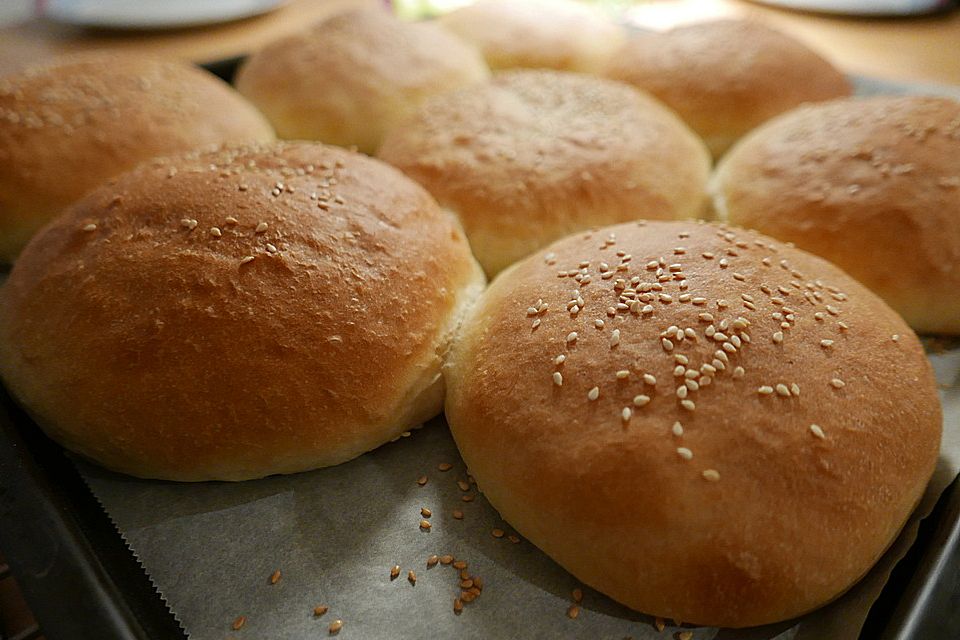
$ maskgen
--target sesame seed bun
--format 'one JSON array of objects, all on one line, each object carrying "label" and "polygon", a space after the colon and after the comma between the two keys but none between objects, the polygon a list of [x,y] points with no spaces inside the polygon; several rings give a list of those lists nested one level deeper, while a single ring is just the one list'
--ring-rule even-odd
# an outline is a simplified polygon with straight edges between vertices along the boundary
[{"label": "sesame seed bun", "polygon": [[489,70],[477,50],[435,24],[402,22],[381,9],[350,11],[333,17],[303,32],[278,40],[251,56],[238,72],[236,83],[238,89],[264,112],[282,138],[315,140],[343,146],[354,146],[366,153],[374,153],[385,131],[410,115],[427,96],[482,81],[489,76]]},{"label": "sesame seed bun", "polygon": [[550,71],[523,70],[500,73],[489,82],[429,99],[412,119],[390,133],[377,154],[425,186],[441,204],[459,215],[479,262],[490,276],[536,249],[577,230],[646,216],[669,219],[696,217],[704,208],[710,161],[704,144],[671,112],[652,99],[627,85],[584,75]]},{"label": "sesame seed bun", "polygon": [[562,71],[599,72],[625,39],[624,30],[604,17],[600,12],[581,3],[562,0],[481,0],[441,16],[439,24],[479,47],[491,69],[523,68],[549,68]]},{"label": "sesame seed bun", "polygon": [[877,97],[849,99],[805,107],[780,117],[744,139],[719,166],[713,187],[716,211],[722,219],[769,234],[831,260],[886,300],[916,331],[960,335],[960,195],[960,101],[931,97]]},{"label": "sesame seed bun", "polygon": [[822,259],[751,232],[709,224],[650,222],[626,224],[568,237],[502,273],[481,298],[459,337],[448,370],[447,418],[464,459],[488,499],[510,524],[583,582],[639,611],[705,625],[743,627],[783,620],[820,606],[844,592],[871,567],[893,540],[923,492],[937,461],[942,419],[933,373],[918,340],[898,315],[856,281]]},{"label": "sesame seed bun", "polygon": [[117,55],[99,53],[64,56],[0,80],[0,261],[11,262],[34,233],[67,206],[112,177],[151,157],[182,152],[209,144],[271,141],[274,135],[268,123],[251,105],[218,78],[186,63],[168,62],[129,54]]},{"label": "sesame seed bun", "polygon": [[375,447],[439,412],[444,390],[439,370],[453,330],[484,282],[456,220],[442,211],[424,190],[387,165],[354,153],[317,144],[293,143],[198,153],[146,164],[90,194],[41,231],[22,253],[0,295],[0,373],[11,392],[47,432],[66,447],[109,468],[137,476],[185,481],[246,479],[337,464]]},{"label": "sesame seed bun", "polygon": [[613,56],[606,73],[609,77],[632,84],[652,94],[677,112],[705,141],[715,157],[719,157],[741,136],[770,118],[806,102],[821,101],[850,95],[851,86],[846,77],[823,58],[793,38],[757,23],[747,21],[723,20],[689,25],[661,33],[652,32],[636,35]]}]

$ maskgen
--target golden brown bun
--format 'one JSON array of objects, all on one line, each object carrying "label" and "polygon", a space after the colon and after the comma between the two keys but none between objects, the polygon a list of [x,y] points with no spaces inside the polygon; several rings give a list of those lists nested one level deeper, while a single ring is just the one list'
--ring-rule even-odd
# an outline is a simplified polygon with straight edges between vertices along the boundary
[{"label": "golden brown bun", "polygon": [[606,65],[610,57],[625,40],[624,30],[603,17],[599,12],[578,2],[551,0],[482,0],[441,16],[439,24],[479,47],[491,69],[524,68],[548,68],[565,71],[598,72]]},{"label": "golden brown bun", "polygon": [[278,40],[252,56],[241,68],[236,79],[237,88],[264,112],[282,138],[318,140],[343,146],[354,146],[366,153],[374,153],[385,131],[413,113],[427,96],[482,81],[490,74],[478,50],[434,24],[405,23],[380,10],[370,9],[340,14],[318,24],[307,31]]},{"label": "golden brown bun", "polygon": [[878,97],[845,100],[802,108],[774,120],[742,141],[719,166],[713,187],[718,215],[733,223],[758,230],[830,259],[886,300],[917,331],[960,335],[960,102],[940,97]]},{"label": "golden brown bun", "polygon": [[169,62],[131,55],[87,54],[61,57],[0,80],[0,261],[11,262],[38,228],[75,201],[110,178],[149,158],[177,153],[210,144],[230,142],[265,142],[273,139],[273,132],[264,118],[240,96],[215,76],[185,63]]},{"label": "golden brown bun", "polygon": [[[750,232],[707,224],[651,222],[624,224],[566,238],[502,273],[478,302],[455,345],[447,375],[446,415],[464,460],[487,497],[510,524],[586,584],[637,610],[699,624],[740,627],[786,619],[824,604],[851,586],[889,546],[921,495],[937,461],[942,416],[932,372],[918,340],[902,320],[877,297],[826,261]],[[607,308],[648,293],[637,312]],[[696,337],[663,339],[673,326]],[[567,309],[573,296],[581,310],[574,317]],[[557,276],[558,271],[587,274],[580,278]]]},{"label": "golden brown bun", "polygon": [[593,226],[635,219],[643,215],[667,219],[695,217],[702,212],[710,163],[708,152],[699,139],[671,112],[639,91],[622,84],[587,76],[560,72],[524,70],[500,73],[487,83],[429,99],[412,120],[388,134],[378,154],[424,185],[443,205],[458,213],[480,263],[491,276],[534,250],[570,233]]},{"label": "golden brown bun", "polygon": [[806,102],[820,101],[851,95],[851,86],[845,76],[824,59],[793,38],[759,24],[747,21],[724,20],[690,25],[665,32],[636,35],[614,56],[606,73],[609,77],[630,83],[652,94],[677,112],[705,141],[715,157],[719,157],[741,136],[770,118]]},{"label": "golden brown bun", "polygon": [[138,476],[186,481],[246,479],[337,464],[373,448],[437,413],[442,404],[441,362],[460,317],[484,283],[460,227],[422,189],[390,167],[360,155],[316,144],[294,143],[204,153],[148,163],[90,194],[41,231],[22,253],[0,295],[0,371],[7,386],[47,432],[65,446],[112,469]]}]

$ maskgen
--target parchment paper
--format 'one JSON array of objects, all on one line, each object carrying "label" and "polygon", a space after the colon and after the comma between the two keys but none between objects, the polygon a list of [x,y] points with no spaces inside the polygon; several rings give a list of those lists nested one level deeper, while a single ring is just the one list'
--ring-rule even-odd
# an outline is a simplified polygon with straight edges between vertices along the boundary
[{"label": "parchment paper", "polygon": [[[191,637],[197,640],[256,638],[278,640],[326,637],[328,624],[337,617],[345,622],[340,637],[372,639],[455,637],[467,639],[530,638],[669,638],[682,629],[673,625],[658,633],[651,618],[632,611],[585,587],[579,618],[565,616],[577,581],[525,540],[516,543],[490,535],[494,527],[514,533],[473,488],[474,502],[464,503],[457,482],[467,475],[444,422],[439,418],[411,435],[337,468],[243,483],[182,484],[142,481],[114,474],[77,460],[78,467]],[[936,344],[931,358],[940,382],[945,421],[941,456],[936,472],[918,508],[892,546],[868,575],[837,601],[796,621],[744,631],[683,627],[697,639],[740,640],[839,640],[857,638],[868,612],[896,563],[913,544],[919,520],[931,511],[941,493],[960,472],[960,349],[955,342],[948,351]],[[425,562],[430,555],[451,554],[469,563],[468,571],[484,578],[483,595],[456,617],[451,606],[459,588],[455,569],[440,565],[427,570]],[[856,77],[857,93],[922,93],[960,95],[958,89],[902,85]],[[430,532],[419,529],[421,506],[433,510]],[[330,607],[326,615],[315,619],[312,609],[320,603]],[[233,631],[230,624],[240,615],[248,617],[243,629]],[[391,582],[388,571],[395,563],[403,567],[399,578]],[[415,587],[405,579],[409,568],[418,574]],[[279,568],[283,577],[271,586],[269,578]],[[447,461],[454,469],[441,473],[436,467]],[[463,521],[452,518],[454,508],[464,511]],[[415,483],[421,474],[429,477],[425,487]]]}]

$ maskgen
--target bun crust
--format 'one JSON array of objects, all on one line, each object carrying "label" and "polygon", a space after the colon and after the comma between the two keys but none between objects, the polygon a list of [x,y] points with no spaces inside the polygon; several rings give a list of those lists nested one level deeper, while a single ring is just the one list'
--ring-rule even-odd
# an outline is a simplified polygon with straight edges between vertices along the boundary
[{"label": "bun crust", "polygon": [[218,78],[191,65],[135,56],[97,53],[65,56],[0,80],[0,261],[11,262],[38,229],[69,205],[110,178],[153,156],[174,154],[211,144],[271,141],[274,135],[268,123],[251,105]]},{"label": "bun crust", "polygon": [[425,97],[485,80],[490,74],[478,50],[434,24],[401,22],[382,10],[370,9],[349,12],[332,17],[301,33],[278,40],[251,56],[238,72],[236,87],[265,113],[281,138],[317,140],[346,147],[355,146],[362,152],[373,154],[387,130],[412,114]]},{"label": "bun crust", "polygon": [[489,82],[429,99],[412,119],[389,134],[378,154],[426,187],[441,204],[459,215],[478,260],[490,276],[552,240],[589,227],[634,219],[645,212],[648,217],[670,219],[695,217],[703,211],[710,160],[703,143],[671,112],[639,91],[622,84],[577,74],[525,70],[500,73]]},{"label": "bun crust", "polygon": [[719,166],[713,188],[716,211],[722,219],[769,234],[831,260],[886,300],[916,331],[960,335],[960,190],[960,102],[948,98],[914,97],[857,98],[804,107],[772,121],[739,144]]},{"label": "bun crust", "polygon": [[439,412],[442,402],[441,363],[462,313],[482,289],[482,275],[455,220],[441,210],[425,191],[388,166],[358,154],[314,144],[296,143],[201,153],[146,164],[94,192],[49,225],[28,245],[0,294],[0,371],[9,389],[50,435],[68,448],[107,467],[136,476],[180,480],[240,480],[337,464],[369,450]]},{"label": "bun crust", "polygon": [[793,38],[754,22],[723,20],[684,26],[666,32],[636,35],[612,57],[606,74],[611,78],[626,82],[650,93],[670,107],[705,140],[714,157],[719,157],[739,138],[768,119],[806,102],[816,102],[850,95],[852,88],[846,77],[826,60]]},{"label": "bun crust", "polygon": [[[914,333],[880,299],[826,261],[751,232],[707,224],[650,222],[626,224],[565,238],[501,274],[481,298],[457,341],[447,374],[446,415],[464,460],[488,499],[510,524],[583,582],[639,611],[704,625],[744,627],[786,619],[823,605],[849,588],[884,552],[921,496],[937,461],[942,417],[932,370]],[[577,272],[580,279],[556,276],[560,270]]]},{"label": "bun crust", "polygon": [[526,68],[546,68],[564,71],[595,73],[600,72],[625,38],[624,30],[603,17],[599,12],[578,2],[515,0],[482,0],[440,16],[439,24],[480,48],[491,69]]}]

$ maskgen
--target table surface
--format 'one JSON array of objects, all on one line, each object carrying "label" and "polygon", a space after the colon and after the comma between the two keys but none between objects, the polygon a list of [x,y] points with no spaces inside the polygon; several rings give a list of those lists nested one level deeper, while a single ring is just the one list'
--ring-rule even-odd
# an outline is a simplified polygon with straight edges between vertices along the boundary
[{"label": "table surface", "polygon": [[[960,10],[940,15],[912,18],[852,18],[793,12],[735,0],[655,0],[638,4],[630,12],[631,21],[641,26],[661,28],[708,18],[729,17],[749,17],[762,20],[806,42],[847,71],[890,79],[960,84]],[[0,29],[0,74],[14,70],[42,57],[63,52],[105,49],[117,51],[141,51],[203,63],[242,55],[258,48],[267,42],[349,7],[380,4],[380,0],[292,0],[270,14],[213,27],[160,32],[113,32],[77,29],[34,19]]]}]

